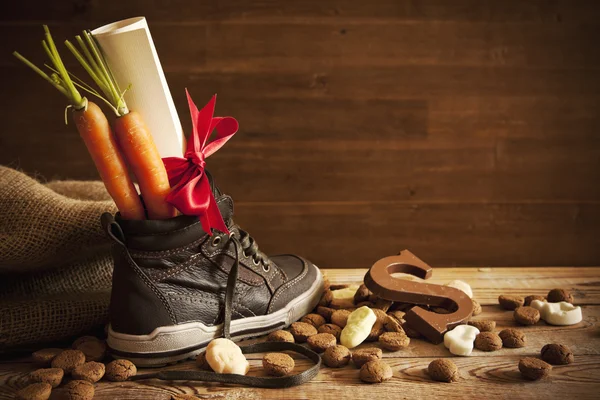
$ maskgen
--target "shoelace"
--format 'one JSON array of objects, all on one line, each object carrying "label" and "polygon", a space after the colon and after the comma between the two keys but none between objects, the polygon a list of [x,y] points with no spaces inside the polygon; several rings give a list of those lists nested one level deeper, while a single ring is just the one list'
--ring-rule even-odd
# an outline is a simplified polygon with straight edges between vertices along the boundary
[{"label": "shoelace", "polygon": [[236,257],[233,265],[228,275],[227,286],[225,297],[223,325],[223,334],[226,339],[231,339],[230,329],[232,312],[233,312],[233,302],[238,275],[239,267],[240,248],[244,248],[243,247],[239,240],[232,233],[229,237],[233,244],[234,244]]},{"label": "shoelace", "polygon": [[258,245],[255,240],[251,237],[249,233],[240,228],[238,225],[234,225],[234,226],[231,230],[231,235],[237,239],[236,232],[237,232],[239,237],[238,241],[243,251],[243,255],[246,257],[252,257],[255,264],[259,264],[268,265],[268,257],[263,253],[259,250]]},{"label": "shoelace", "polygon": [[[130,380],[152,379],[198,381],[237,384],[254,387],[269,388],[282,388],[296,386],[304,383],[317,376],[321,365],[321,358],[319,354],[307,348],[295,343],[281,342],[263,342],[239,347],[244,354],[284,351],[289,350],[302,354],[315,363],[312,367],[298,374],[281,377],[258,377],[230,374],[223,374],[207,371],[165,371],[133,376]],[[238,276],[240,253],[256,257],[260,255],[261,262],[265,262],[265,256],[258,251],[258,247],[252,238],[245,231],[239,230],[241,240],[232,233],[228,238],[234,245],[236,257],[228,276],[224,309],[223,336],[231,340],[231,333],[230,329],[234,295]]]}]

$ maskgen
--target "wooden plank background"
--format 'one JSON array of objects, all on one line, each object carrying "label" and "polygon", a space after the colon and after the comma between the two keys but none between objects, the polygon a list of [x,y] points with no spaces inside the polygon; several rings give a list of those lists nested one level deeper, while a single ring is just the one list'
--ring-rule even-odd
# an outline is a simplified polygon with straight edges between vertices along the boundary
[{"label": "wooden plank background", "polygon": [[84,0],[50,1],[34,0],[0,3],[0,114],[5,125],[0,136],[0,162],[49,179],[97,179],[97,174],[74,127],[62,124],[64,104],[58,94],[9,55],[15,48],[36,61],[42,60],[40,23],[48,23],[57,38],[71,37],[82,29],[133,16],[146,15],[185,129],[189,128],[183,88],[187,87],[199,104],[218,92],[217,114],[235,116],[242,125],[239,134],[208,162],[221,188],[236,199],[236,220],[253,234],[266,252],[299,252],[323,267],[368,267],[379,258],[407,248],[435,266],[472,265],[593,265],[600,259],[600,45],[600,2],[579,0],[488,0],[396,0],[214,1]]}]

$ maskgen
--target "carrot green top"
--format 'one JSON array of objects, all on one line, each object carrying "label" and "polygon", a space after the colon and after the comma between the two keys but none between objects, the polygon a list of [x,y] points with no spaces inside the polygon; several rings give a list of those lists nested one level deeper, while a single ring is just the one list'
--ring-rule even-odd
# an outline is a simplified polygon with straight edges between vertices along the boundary
[{"label": "carrot green top", "polygon": [[129,111],[123,97],[128,88],[121,92],[120,88],[95,39],[89,31],[83,31],[83,38],[76,35],[76,39],[81,49],[81,53],[69,40],[65,40],[65,44],[84,68],[100,90],[104,94],[104,98],[98,94],[113,110],[119,116],[126,115]]},{"label": "carrot green top", "polygon": [[75,85],[82,87],[78,84],[74,83],[64,65],[53,40],[48,27],[44,24],[45,38],[42,42],[42,46],[49,58],[53,66],[45,65],[48,69],[52,71],[50,75],[39,68],[19,53],[15,51],[13,54],[20,60],[28,66],[39,75],[46,80],[67,97],[71,106],[78,110],[87,107],[87,101],[84,96],[83,98]]}]

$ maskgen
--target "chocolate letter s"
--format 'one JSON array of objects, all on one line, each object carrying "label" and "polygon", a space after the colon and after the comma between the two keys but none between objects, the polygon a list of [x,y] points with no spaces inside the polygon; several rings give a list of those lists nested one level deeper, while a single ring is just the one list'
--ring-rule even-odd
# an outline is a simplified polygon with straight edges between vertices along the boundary
[{"label": "chocolate letter s", "polygon": [[386,257],[376,262],[369,270],[365,276],[364,283],[374,294],[386,300],[415,304],[441,307],[452,312],[445,314],[439,314],[426,310],[421,307],[413,307],[404,317],[408,325],[420,333],[433,343],[441,343],[445,332],[466,321],[472,315],[473,307],[471,299],[462,291],[451,287],[395,278],[390,274],[397,273],[406,273],[424,279],[430,278],[432,274],[432,268],[409,251],[404,249],[399,255]]}]

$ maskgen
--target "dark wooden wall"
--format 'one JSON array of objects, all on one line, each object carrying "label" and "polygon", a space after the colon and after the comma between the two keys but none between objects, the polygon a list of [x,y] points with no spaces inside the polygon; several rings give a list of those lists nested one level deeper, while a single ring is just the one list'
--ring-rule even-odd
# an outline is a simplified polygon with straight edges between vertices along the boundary
[{"label": "dark wooden wall", "polygon": [[408,248],[435,266],[464,265],[598,265],[600,259],[600,2],[593,0],[421,0],[315,0],[293,1],[124,0],[112,1],[82,0],[58,1],[4,1],[0,7],[1,134],[0,161],[49,178],[97,179],[96,172],[74,128],[62,123],[64,102],[56,92],[9,56],[14,48],[37,60],[41,59],[41,23],[47,22],[57,37],[71,36],[80,30],[131,16],[146,15],[181,117],[188,128],[184,90],[186,86],[199,104],[218,92],[218,115],[233,115],[242,123],[240,133],[208,162],[221,187],[236,199],[237,220],[251,232],[267,252],[299,252],[323,267],[368,267],[379,258]]}]

